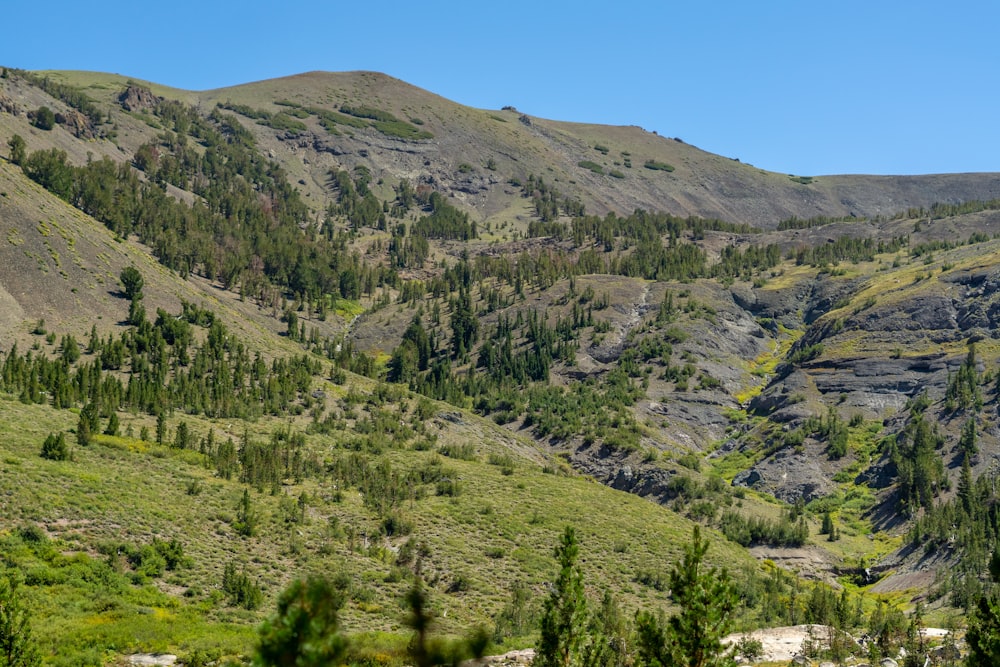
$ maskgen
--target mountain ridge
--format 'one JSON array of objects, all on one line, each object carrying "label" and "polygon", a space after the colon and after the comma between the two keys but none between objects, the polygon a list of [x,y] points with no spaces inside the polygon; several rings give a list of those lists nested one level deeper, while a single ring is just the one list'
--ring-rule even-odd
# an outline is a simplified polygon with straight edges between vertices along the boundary
[{"label": "mountain ridge", "polygon": [[[582,509],[547,506],[592,479],[657,501],[627,512],[665,524],[702,522],[728,554],[780,560],[788,547],[822,553],[802,576],[849,589],[871,585],[858,565],[895,552],[892,571],[875,566],[886,592],[915,572],[929,582],[914,547],[939,534],[956,501],[988,509],[990,459],[1000,448],[996,411],[998,206],[995,174],[894,177],[794,177],[760,170],[633,127],[611,128],[463,107],[383,75],[315,73],[195,94],[140,88],[123,77],[85,73],[50,74],[76,86],[62,91],[26,73],[6,72],[0,83],[0,142],[13,150],[20,136],[25,154],[0,166],[0,272],[4,374],[0,410],[17,417],[3,466],[31,472],[32,489],[54,472],[110,490],[117,467],[149,459],[161,487],[174,475],[194,491],[171,500],[169,513],[127,522],[138,535],[176,537],[173,521],[196,505],[199,484],[210,507],[194,571],[157,585],[169,593],[183,587],[214,616],[245,623],[216,590],[220,554],[258,570],[271,599],[294,569],[343,561],[365,584],[351,590],[349,618],[398,629],[389,607],[411,574],[417,535],[426,535],[438,553],[432,586],[444,603],[463,620],[492,617],[504,603],[478,573],[502,565],[506,586],[526,575],[540,591],[546,538]],[[46,430],[78,435],[90,398],[59,385],[55,362],[78,347],[67,335],[91,342],[66,373],[98,368],[111,383],[100,420],[120,419],[132,435],[102,435],[73,462],[40,462],[36,454]],[[597,559],[632,605],[667,603],[654,549],[641,548],[601,519],[586,529],[599,548]],[[25,500],[19,518],[91,553],[115,534],[81,510],[43,510]],[[268,484],[253,480],[251,460],[234,463],[219,454],[213,431],[238,440],[242,449],[304,447],[306,465]],[[241,489],[259,506],[276,542],[234,533],[247,527],[234,513]],[[201,392],[218,375],[207,359],[232,360],[240,378],[252,364],[254,377],[208,400]],[[941,561],[973,564],[946,585],[965,591],[984,571],[974,544],[947,552]],[[146,276],[142,313],[118,286],[129,266]],[[965,460],[980,479],[981,502],[972,503],[958,466]],[[457,549],[463,523],[480,531],[484,551]],[[369,478],[408,488],[381,505]],[[942,591],[933,612],[946,616],[963,601]],[[790,597],[778,606],[794,619],[811,613]],[[312,369],[291,388],[282,374],[289,367]],[[590,484],[594,506],[611,503],[603,486]],[[40,128],[43,104],[64,119]],[[61,528],[68,517],[81,522],[79,539]],[[476,487],[503,489],[502,506]],[[6,526],[20,550],[23,527]],[[747,564],[746,586],[760,583]],[[161,417],[173,437],[159,438]]]},{"label": "mountain ridge", "polygon": [[[321,128],[307,123],[305,137],[288,137],[272,149],[307,154],[312,164],[300,172],[322,183],[324,168],[366,166],[382,177],[431,177],[481,220],[506,220],[517,214],[504,190],[511,177],[522,181],[530,174],[546,177],[568,195],[580,198],[594,213],[629,214],[636,208],[727,220],[770,229],[789,217],[891,216],[912,207],[929,207],[935,203],[1000,198],[1000,174],[937,174],[910,176],[794,176],[809,181],[802,184],[787,174],[766,171],[633,126],[606,126],[538,118],[513,110],[486,110],[466,107],[392,77],[376,72],[311,72],[198,92],[163,89],[164,94],[208,106],[227,101],[280,111],[275,102],[297,94],[301,103],[330,107],[364,97],[374,106],[383,102],[392,113],[419,116],[422,110],[428,128],[436,131],[434,138],[421,142],[384,141],[378,133],[365,132],[353,137],[331,137]],[[105,88],[110,80],[121,86],[127,77],[51,71],[50,76],[70,82],[80,81]],[[649,160],[671,165],[673,172],[644,169]],[[388,161],[374,151],[389,146],[397,157]],[[600,175],[578,164],[590,161],[607,172]],[[477,146],[486,132],[493,145]],[[484,167],[491,158],[498,164],[494,172]],[[625,176],[619,179],[607,175],[612,169]],[[331,149],[334,159],[322,156]],[[458,171],[463,163],[472,169]]]}]

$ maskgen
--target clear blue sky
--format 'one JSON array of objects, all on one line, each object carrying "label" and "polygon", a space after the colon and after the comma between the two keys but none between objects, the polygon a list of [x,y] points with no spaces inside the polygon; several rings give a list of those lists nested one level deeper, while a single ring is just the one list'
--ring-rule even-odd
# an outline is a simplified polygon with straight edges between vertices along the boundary
[{"label": "clear blue sky", "polygon": [[531,0],[445,2],[434,0],[239,2],[172,0],[168,2],[51,0],[45,3],[10,1],[1,10],[0,65],[31,69],[77,69],[114,72],[186,89],[203,90],[314,70],[383,72],[463,104],[486,109],[512,105],[531,115],[563,120],[639,126],[766,169],[803,175],[843,173],[904,174],[1000,170],[1000,4],[992,0],[939,2],[887,0],[825,2],[672,0],[599,2]]}]

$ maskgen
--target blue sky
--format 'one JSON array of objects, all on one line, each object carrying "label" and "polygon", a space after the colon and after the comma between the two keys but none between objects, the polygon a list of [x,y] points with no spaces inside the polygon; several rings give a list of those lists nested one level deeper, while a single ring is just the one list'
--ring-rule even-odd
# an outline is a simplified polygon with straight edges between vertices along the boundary
[{"label": "blue sky", "polygon": [[160,3],[112,0],[99,3],[52,0],[45,3],[11,2],[0,11],[5,27],[0,45],[0,65],[31,69],[78,69],[113,72],[187,89],[202,90],[314,70],[383,72],[463,104],[487,109],[510,105],[532,115],[563,120],[639,126],[766,169],[802,175],[845,173],[888,174],[1000,171],[1000,48],[994,34],[1000,22],[1000,4],[991,0],[939,2],[882,0],[828,2],[734,1],[586,2],[508,0],[503,3],[422,1],[344,2],[231,2],[176,0]]}]

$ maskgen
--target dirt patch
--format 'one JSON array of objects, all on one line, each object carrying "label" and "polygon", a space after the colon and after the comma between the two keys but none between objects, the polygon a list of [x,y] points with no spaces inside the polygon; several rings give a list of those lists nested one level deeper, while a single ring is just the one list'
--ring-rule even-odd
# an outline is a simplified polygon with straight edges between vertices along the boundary
[{"label": "dirt patch", "polygon": [[839,589],[840,585],[834,578],[832,573],[838,563],[831,553],[817,546],[807,546],[795,548],[783,548],[764,546],[756,546],[749,549],[750,553],[760,561],[771,560],[782,568],[796,573],[800,576],[813,581],[823,581]]},{"label": "dirt patch", "polygon": [[813,642],[825,648],[828,644],[828,638],[832,629],[828,626],[820,625],[799,625],[757,630],[749,633],[738,633],[732,634],[723,639],[723,644],[734,645],[746,636],[761,642],[763,653],[758,662],[789,662],[797,655],[803,654],[803,642]]}]

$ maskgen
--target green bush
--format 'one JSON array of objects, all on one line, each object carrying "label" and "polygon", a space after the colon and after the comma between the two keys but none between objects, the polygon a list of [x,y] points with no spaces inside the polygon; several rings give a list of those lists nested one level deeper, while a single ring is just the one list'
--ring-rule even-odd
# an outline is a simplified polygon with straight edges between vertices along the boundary
[{"label": "green bush", "polygon": [[37,128],[48,131],[52,130],[55,125],[55,115],[53,111],[46,106],[42,106],[34,112],[33,123]]},{"label": "green bush", "polygon": [[644,167],[651,170],[660,171],[672,172],[676,169],[670,164],[650,159],[644,163]]},{"label": "green bush", "polygon": [[58,461],[66,461],[72,457],[63,432],[57,434],[51,432],[44,442],[41,451],[41,456],[46,459]]},{"label": "green bush", "polygon": [[602,166],[592,161],[586,160],[578,162],[578,166],[589,170],[597,174],[603,175],[604,171]]}]

